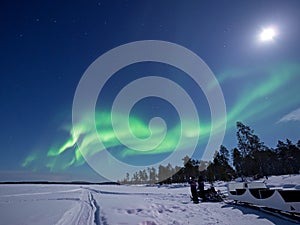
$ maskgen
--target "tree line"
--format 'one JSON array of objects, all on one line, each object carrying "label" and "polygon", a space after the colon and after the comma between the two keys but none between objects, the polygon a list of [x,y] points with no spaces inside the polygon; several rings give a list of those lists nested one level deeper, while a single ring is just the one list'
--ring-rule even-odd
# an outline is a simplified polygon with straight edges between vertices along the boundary
[{"label": "tree line", "polygon": [[211,162],[203,161],[190,158],[187,156],[183,158],[183,167],[178,166],[174,167],[170,164],[166,166],[160,165],[157,169],[153,167],[136,172],[131,177],[129,173],[127,173],[125,178],[117,182],[129,184],[143,184],[147,183],[151,184],[160,183],[180,183],[187,182],[190,177],[202,177],[206,180],[212,182],[218,180],[229,181],[238,177],[250,177],[259,178],[272,175],[295,174],[300,173],[300,139],[295,145],[291,140],[287,139],[284,141],[279,140],[275,148],[271,148],[265,145],[249,126],[244,125],[242,122],[237,122],[236,125],[237,130],[236,134],[237,140],[237,146],[229,151],[225,146],[221,145],[219,150],[217,150],[213,159]]}]

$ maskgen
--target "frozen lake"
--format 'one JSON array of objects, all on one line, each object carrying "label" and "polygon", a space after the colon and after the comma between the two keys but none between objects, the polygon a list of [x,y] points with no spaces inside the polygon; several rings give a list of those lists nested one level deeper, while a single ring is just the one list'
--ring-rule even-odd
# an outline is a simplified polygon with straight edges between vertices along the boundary
[{"label": "frozen lake", "polygon": [[[182,184],[176,185],[156,186],[98,185],[52,185],[20,184],[4,185],[0,185],[0,208],[1,224],[14,224],[18,225],[25,224],[114,224],[138,224],[142,225],[167,224],[201,224],[206,225],[211,224],[246,225],[261,224],[259,225],[272,224],[284,224],[288,225],[293,223],[272,215],[257,210],[222,202],[206,202],[198,204],[193,204],[190,200],[190,193],[189,186]],[[288,183],[299,183],[299,176],[291,177],[275,177],[268,180],[269,183],[277,186]],[[216,184],[216,188],[225,191],[225,183],[221,182]]]}]

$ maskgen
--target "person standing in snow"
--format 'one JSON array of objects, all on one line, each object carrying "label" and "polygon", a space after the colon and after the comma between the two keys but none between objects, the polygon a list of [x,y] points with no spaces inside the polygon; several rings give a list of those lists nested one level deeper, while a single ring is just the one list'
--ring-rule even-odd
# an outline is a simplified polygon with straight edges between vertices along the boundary
[{"label": "person standing in snow", "polygon": [[189,181],[192,197],[192,199],[194,203],[199,203],[197,191],[197,184],[194,178],[192,177],[190,177]]},{"label": "person standing in snow", "polygon": [[204,183],[204,179],[200,176],[198,179],[198,188],[199,196],[202,200],[203,201],[207,200],[205,198]]}]

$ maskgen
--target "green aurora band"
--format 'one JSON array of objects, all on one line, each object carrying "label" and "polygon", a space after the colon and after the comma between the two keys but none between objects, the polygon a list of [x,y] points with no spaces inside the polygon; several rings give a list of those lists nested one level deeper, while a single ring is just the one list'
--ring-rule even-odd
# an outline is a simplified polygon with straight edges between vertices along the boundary
[{"label": "green aurora band", "polygon": [[[63,127],[71,135],[64,143],[57,146],[52,146],[46,153],[41,151],[34,151],[27,156],[22,163],[22,167],[30,168],[37,171],[41,166],[47,168],[51,171],[60,171],[75,166],[77,167],[83,165],[85,161],[79,149],[83,152],[89,155],[93,155],[105,149],[99,149],[96,143],[101,140],[106,149],[116,148],[121,149],[117,154],[121,158],[125,158],[134,155],[163,154],[170,153],[176,149],[181,132],[183,137],[191,137],[200,134],[199,142],[204,142],[209,136],[211,132],[210,123],[200,122],[199,130],[193,130],[181,131],[181,126],[180,122],[169,128],[165,137],[161,143],[154,149],[147,151],[139,151],[126,148],[117,138],[111,124],[111,114],[108,112],[96,112],[95,122],[98,130],[97,135],[91,133],[90,127],[87,127],[84,121],[77,125],[76,130],[80,130],[79,134],[75,135],[71,126]],[[220,76],[219,82],[225,83],[234,81],[242,77],[260,74],[264,77],[262,82],[260,78],[258,83],[254,83],[252,77],[249,77],[250,82],[240,92],[236,102],[230,109],[227,109],[227,130],[235,127],[236,121],[242,121],[253,117],[257,118],[264,118],[270,116],[273,112],[282,108],[282,101],[287,106],[292,106],[299,101],[297,98],[293,98],[297,93],[293,92],[292,89],[287,89],[287,85],[292,84],[292,78],[300,74],[300,65],[287,63],[265,69],[240,70],[240,69],[225,71]],[[132,133],[138,138],[143,139],[153,136],[159,140],[163,131],[161,127],[154,127],[151,131],[145,122],[138,117],[130,116],[129,121]],[[118,133],[124,137],[129,137],[130,131],[125,130]],[[187,148],[191,147],[188,141],[188,138],[184,138],[183,148]],[[116,117],[117,120],[128,120],[121,114]],[[82,135],[85,139],[80,142],[80,147],[77,142]],[[133,143],[138,150],[139,143]],[[128,138],[128,142],[133,141]],[[188,122],[193,123],[193,121]]]}]

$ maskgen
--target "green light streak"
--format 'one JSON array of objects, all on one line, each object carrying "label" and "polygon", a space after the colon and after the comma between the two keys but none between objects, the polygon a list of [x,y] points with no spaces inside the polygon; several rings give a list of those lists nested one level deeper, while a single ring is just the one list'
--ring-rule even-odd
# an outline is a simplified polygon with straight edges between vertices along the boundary
[{"label": "green light streak", "polygon": [[26,167],[28,166],[33,162],[38,159],[38,154],[36,153],[32,153],[28,155],[25,159],[22,164],[22,167]]},{"label": "green light streak", "polygon": [[50,156],[55,156],[59,155],[65,151],[67,149],[74,146],[77,141],[77,139],[74,139],[72,138],[68,140],[59,148],[57,149],[51,149],[49,150],[47,155]]},{"label": "green light streak", "polygon": [[[254,87],[250,86],[240,95],[239,99],[235,105],[231,110],[228,110],[227,118],[229,123],[234,123],[238,120],[244,120],[253,116],[257,116],[261,115],[265,116],[275,110],[283,106],[276,101],[273,103],[266,101],[264,98],[277,93],[281,93],[281,88],[289,83],[293,77],[300,73],[300,66],[297,64],[287,64],[282,66],[275,69],[270,69],[269,74],[267,74],[268,78],[261,83]],[[282,95],[286,96],[288,91],[283,89]],[[272,107],[272,111],[267,109],[269,108]]]}]

